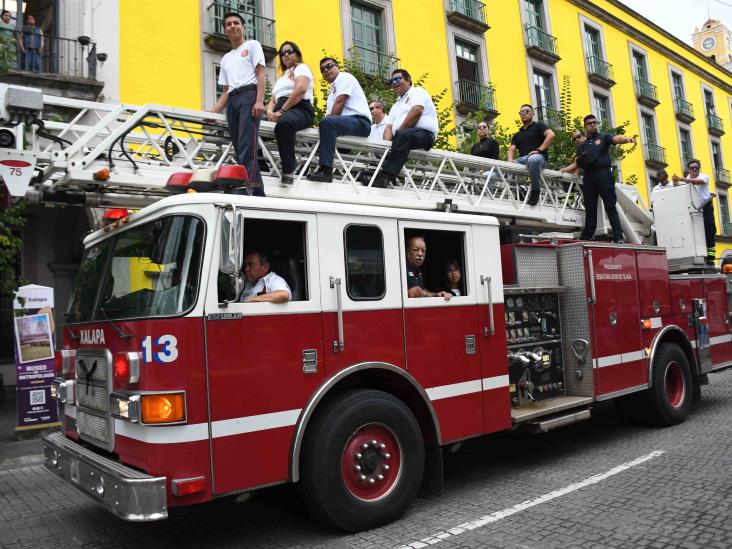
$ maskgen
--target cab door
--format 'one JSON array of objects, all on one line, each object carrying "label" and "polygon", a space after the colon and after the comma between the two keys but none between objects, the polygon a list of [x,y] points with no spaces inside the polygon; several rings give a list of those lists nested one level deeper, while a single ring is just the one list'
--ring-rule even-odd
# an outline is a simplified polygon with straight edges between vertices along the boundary
[{"label": "cab door", "polygon": [[[400,267],[404,308],[405,342],[408,372],[425,388],[438,416],[443,443],[478,435],[483,432],[480,348],[482,344],[478,324],[477,295],[480,285],[471,259],[473,247],[472,227],[467,225],[399,221]],[[407,293],[406,278],[406,238],[412,235],[424,235],[427,248],[423,271],[430,276],[426,277],[428,289],[432,291],[442,290],[439,274],[449,261],[456,260],[461,264],[464,283],[459,296],[453,297],[448,301],[441,297],[410,298]]]},{"label": "cab door", "polygon": [[[232,303],[221,306],[217,289],[219,245],[217,245],[209,282],[205,321],[211,448],[214,493],[219,494],[289,479],[289,459],[292,435],[301,410],[324,377],[316,215],[277,211],[245,211],[244,250],[263,249],[271,254],[271,267],[288,281],[296,300],[285,303]],[[293,263],[294,271],[286,272]]]}]

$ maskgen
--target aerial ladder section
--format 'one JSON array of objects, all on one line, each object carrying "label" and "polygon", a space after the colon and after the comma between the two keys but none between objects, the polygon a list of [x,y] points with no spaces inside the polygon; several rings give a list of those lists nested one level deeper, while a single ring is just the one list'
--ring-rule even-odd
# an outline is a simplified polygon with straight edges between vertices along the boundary
[{"label": "aerial ladder section", "polygon": [[[12,145],[0,150],[0,159],[27,158],[36,167],[25,196],[31,202],[76,204],[91,207],[141,207],[168,195],[165,186],[171,174],[185,170],[214,169],[236,162],[224,115],[154,104],[140,106],[86,101],[41,94],[40,90],[0,84],[0,122],[5,126],[0,137],[0,145],[12,141]],[[307,129],[297,133],[296,152],[299,166],[293,185],[280,184],[280,164],[273,123],[264,121],[260,128],[260,163],[266,195],[275,197],[457,212],[496,216],[501,222],[530,230],[571,236],[584,225],[581,178],[544,169],[539,205],[527,205],[529,185],[527,169],[522,165],[441,150],[413,151],[396,184],[386,189],[373,187],[374,179],[389,152],[390,142],[351,137],[338,138],[333,183],[309,182],[304,176],[317,163],[318,129]],[[639,243],[651,241],[653,218],[632,185],[618,184],[618,211],[627,241]],[[600,232],[610,229],[603,211],[598,212]],[[48,113],[62,113],[64,121],[55,120],[60,116]]]}]

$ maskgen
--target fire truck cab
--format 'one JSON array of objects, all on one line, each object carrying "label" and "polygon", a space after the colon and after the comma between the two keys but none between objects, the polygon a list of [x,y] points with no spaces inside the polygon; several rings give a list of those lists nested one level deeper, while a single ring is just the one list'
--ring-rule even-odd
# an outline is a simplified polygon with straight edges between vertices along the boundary
[{"label": "fire truck cab", "polygon": [[[123,519],[143,521],[165,518],[169,509],[290,481],[299,483],[309,508],[322,519],[342,529],[358,532],[395,519],[407,508],[423,483],[441,487],[441,447],[464,439],[517,428],[541,432],[589,418],[594,402],[613,398],[627,410],[665,426],[683,421],[711,371],[732,365],[732,351],[725,277],[713,274],[669,276],[665,251],[657,247],[579,242],[499,245],[499,225],[495,217],[347,204],[202,193],[167,198],[88,236],[60,353],[63,374],[54,385],[65,429],[43,439],[47,467]],[[240,302],[244,256],[251,251],[265,252],[271,269],[287,281],[292,297],[287,303]],[[422,277],[429,291],[447,290],[446,267],[450,262],[461,270],[461,281],[453,297],[408,297],[406,245],[415,236],[427,245]]]}]

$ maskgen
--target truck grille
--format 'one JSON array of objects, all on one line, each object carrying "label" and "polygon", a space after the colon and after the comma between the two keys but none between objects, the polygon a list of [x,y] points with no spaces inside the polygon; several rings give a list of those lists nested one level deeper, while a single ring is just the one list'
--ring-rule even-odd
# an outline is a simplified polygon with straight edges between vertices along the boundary
[{"label": "truck grille", "polygon": [[110,414],[109,395],[111,391],[111,374],[112,360],[111,353],[105,349],[83,349],[76,352],[75,361],[76,393],[79,408],[77,414],[77,428],[80,438],[95,445],[110,451],[114,449],[114,441],[113,420]]}]

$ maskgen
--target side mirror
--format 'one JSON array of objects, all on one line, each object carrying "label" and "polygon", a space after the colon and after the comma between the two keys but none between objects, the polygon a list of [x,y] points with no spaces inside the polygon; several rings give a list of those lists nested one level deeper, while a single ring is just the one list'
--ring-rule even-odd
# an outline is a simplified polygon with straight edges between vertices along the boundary
[{"label": "side mirror", "polygon": [[244,216],[243,211],[233,206],[228,206],[224,209],[221,227],[221,242],[219,271],[230,279],[232,290],[235,294],[233,299],[219,300],[223,303],[235,302],[240,294],[244,287],[244,280],[241,272],[243,267],[244,253],[243,247],[244,241]]}]

